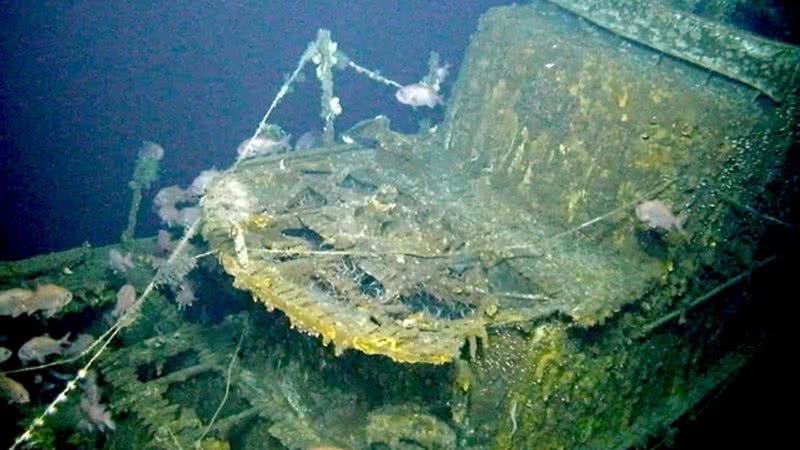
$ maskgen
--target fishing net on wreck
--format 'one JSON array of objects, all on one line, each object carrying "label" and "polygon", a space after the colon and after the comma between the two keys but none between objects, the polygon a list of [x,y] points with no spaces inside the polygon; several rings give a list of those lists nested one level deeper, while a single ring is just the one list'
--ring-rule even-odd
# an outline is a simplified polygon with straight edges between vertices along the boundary
[{"label": "fishing net on wreck", "polygon": [[[205,223],[203,232],[237,286],[248,290],[265,306],[283,311],[297,328],[335,345],[337,352],[350,348],[404,362],[444,363],[458,357],[465,341],[474,356],[479,338],[485,338],[487,327],[526,321],[559,312],[586,323],[596,323],[633,290],[644,288],[646,279],[656,273],[641,269],[636,275],[624,274],[631,261],[621,264],[619,258],[591,244],[574,241],[573,236],[519,211],[519,206],[499,193],[470,181],[460,169],[459,162],[436,150],[438,140],[395,135],[380,117],[350,130],[355,142],[378,142],[377,146],[344,145],[301,154],[279,155],[245,162],[213,183],[203,201]],[[600,285],[594,281],[625,277],[626,284]],[[539,240],[535,253],[527,244]]]}]

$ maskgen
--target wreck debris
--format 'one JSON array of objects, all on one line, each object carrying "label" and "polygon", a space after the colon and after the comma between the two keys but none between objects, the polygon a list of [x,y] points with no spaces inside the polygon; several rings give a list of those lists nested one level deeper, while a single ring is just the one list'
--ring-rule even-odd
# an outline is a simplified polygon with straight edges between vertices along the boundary
[{"label": "wreck debris", "polygon": [[[330,148],[285,160],[269,156],[240,163],[222,177],[241,181],[254,201],[234,222],[221,211],[203,230],[238,286],[246,289],[268,308],[281,308],[297,328],[335,345],[337,354],[349,347],[401,361],[439,363],[466,356],[478,367],[482,359],[497,363],[490,351],[478,352],[478,336],[486,349],[490,329],[499,329],[519,323],[534,337],[516,340],[524,344],[524,359],[537,361],[515,366],[527,375],[508,380],[518,392],[508,398],[512,438],[530,442],[540,430],[565,441],[561,427],[549,419],[596,417],[591,409],[610,392],[641,393],[641,371],[633,392],[622,375],[612,381],[592,375],[587,386],[573,381],[592,364],[602,373],[632,374],[630,367],[656,357],[656,345],[636,349],[615,326],[593,328],[602,344],[585,347],[563,323],[591,326],[602,322],[628,303],[640,299],[656,281],[674,280],[641,255],[613,241],[589,236],[599,217],[611,218],[625,199],[576,229],[536,222],[558,216],[535,215],[515,201],[504,200],[508,193],[486,189],[488,176],[508,177],[523,166],[520,184],[528,185],[537,177],[530,152],[547,145],[528,146],[537,129],[517,120],[514,103],[496,116],[509,119],[512,140],[504,156],[481,168],[465,189],[463,159],[439,157],[429,140],[388,133],[373,139],[350,139],[365,146]],[[307,392],[298,381],[282,376],[276,386],[262,386],[255,378],[271,371],[232,371],[234,358],[219,357],[231,349],[192,349],[182,340],[215,342],[210,336],[232,335],[240,322],[202,330],[192,325],[111,351],[111,365],[102,368],[120,384],[124,401],[135,403],[129,410],[161,427],[152,431],[158,439],[169,439],[180,447],[191,440],[204,421],[197,412],[169,398],[169,388],[206,374],[219,379],[228,360],[226,384],[257,400],[237,414],[208,422],[221,430],[245,416],[264,415],[271,421],[270,432],[289,448],[315,446],[316,433]],[[424,409],[381,407],[370,414],[371,442],[416,442],[426,446],[452,448],[456,438],[448,423]],[[566,194],[569,223],[588,202],[592,192],[587,183]],[[596,160],[595,150],[563,160],[573,165],[591,159],[585,178],[590,180],[600,168],[617,168]],[[608,410],[625,429],[633,428],[629,410]],[[523,399],[553,392],[564,396],[532,406]],[[513,81],[497,83],[497,104],[504,104],[506,89],[513,89]],[[115,325],[111,336],[77,376],[84,379],[91,364],[120,328]],[[679,358],[686,345],[661,336]],[[400,423],[408,429],[387,434],[382,423]],[[549,327],[556,342],[537,349]],[[179,359],[189,355],[180,368],[162,359],[164,354]],[[539,412],[549,422],[535,428],[530,417]],[[528,253],[503,252],[515,245],[528,245]],[[279,375],[294,371],[301,363],[290,362]],[[560,318],[542,326],[529,324],[546,320],[553,314]],[[628,85],[616,106],[627,106]],[[514,342],[509,333],[497,333],[497,340]],[[476,384],[488,382],[484,370],[476,376]],[[619,318],[624,327],[639,312]],[[554,145],[563,156],[575,150]],[[577,391],[586,402],[569,401]],[[147,393],[144,399],[134,399],[134,390]],[[148,295],[155,281],[146,288],[137,305]],[[595,436],[590,428],[581,445]],[[488,128],[485,135],[507,135]],[[623,113],[622,124],[636,118]],[[672,388],[677,384],[659,374]],[[530,246],[530,242],[548,242],[542,246]],[[608,194],[609,204],[620,199]]]},{"label": "wreck debris", "polygon": [[369,414],[368,423],[366,428],[369,445],[387,445],[391,448],[401,448],[402,443],[413,443],[421,448],[431,449],[452,450],[456,449],[457,440],[455,432],[444,422],[421,409],[415,408],[411,405],[392,405],[377,409]]},{"label": "wreck debris", "polygon": [[[277,367],[271,377],[262,372],[258,374],[240,365],[233,367],[231,354],[237,354],[244,336],[241,330],[247,327],[245,316],[237,315],[227,319],[217,327],[203,327],[184,322],[173,332],[151,337],[139,343],[114,351],[100,365],[103,378],[114,387],[112,409],[114,413],[128,412],[136,415],[153,435],[154,442],[178,442],[186,449],[210,435],[222,436],[233,426],[255,416],[262,416],[272,421],[269,432],[290,448],[305,448],[321,441],[319,436],[304,418],[295,415],[279,380],[286,382],[292,370]],[[168,392],[195,378],[216,375],[220,380],[220,386],[228,386],[228,392],[236,391],[248,402],[234,415],[219,415],[219,408],[206,425],[192,406],[172,400]],[[218,337],[239,334],[239,344],[232,348]],[[152,367],[158,362],[169,362],[161,372],[155,371],[145,379],[139,374],[150,373],[147,368]],[[163,305],[161,309],[174,314],[174,308]]]},{"label": "wreck debris", "polygon": [[133,176],[128,185],[132,191],[132,198],[128,216],[128,221],[126,227],[121,236],[121,243],[126,247],[132,246],[137,220],[137,216],[141,203],[143,191],[149,189],[153,182],[158,178],[158,174],[160,162],[164,155],[164,148],[160,145],[154,142],[144,140],[138,153]]}]

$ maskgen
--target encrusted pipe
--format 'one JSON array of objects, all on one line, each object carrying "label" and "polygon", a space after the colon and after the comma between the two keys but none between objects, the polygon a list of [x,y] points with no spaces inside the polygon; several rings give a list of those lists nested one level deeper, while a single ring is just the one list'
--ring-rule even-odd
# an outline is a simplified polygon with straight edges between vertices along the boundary
[{"label": "encrusted pipe", "polygon": [[337,44],[330,39],[330,30],[319,29],[316,43],[316,52],[311,60],[317,65],[316,71],[316,75],[321,84],[321,117],[324,123],[322,136],[323,144],[327,146],[333,145],[335,138],[335,133],[333,121],[335,116],[341,114],[341,106],[338,98],[333,95],[334,84],[333,79],[333,68],[337,63]]}]

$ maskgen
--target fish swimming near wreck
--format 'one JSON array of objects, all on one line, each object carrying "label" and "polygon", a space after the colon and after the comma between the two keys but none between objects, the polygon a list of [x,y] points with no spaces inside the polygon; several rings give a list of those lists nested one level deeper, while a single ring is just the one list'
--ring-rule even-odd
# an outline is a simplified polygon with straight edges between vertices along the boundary
[{"label": "fish swimming near wreck", "polygon": [[123,315],[135,302],[137,298],[135,288],[129,284],[124,284],[119,290],[116,295],[116,304],[110,315],[114,318],[117,318]]},{"label": "fish swimming near wreck", "polygon": [[28,392],[22,384],[4,375],[0,375],[0,395],[10,403],[24,404],[30,402],[30,396]]},{"label": "fish swimming near wreck", "polygon": [[51,283],[38,285],[35,291],[18,288],[11,289],[0,292],[0,316],[4,315],[13,317],[15,318],[23,314],[31,315],[37,312],[42,312],[45,318],[49,318],[59,311],[65,306],[70,303],[73,298],[73,294],[65,288]]},{"label": "fish swimming near wreck", "polygon": [[635,211],[637,218],[646,224],[649,228],[658,229],[662,229],[668,231],[674,230],[679,232],[683,231],[683,225],[687,217],[682,214],[676,216],[672,211],[672,206],[660,200],[649,200],[643,202],[636,206]]},{"label": "fish swimming near wreck", "polygon": [[22,345],[18,351],[17,355],[21,362],[26,363],[35,360],[40,363],[44,363],[47,356],[55,354],[61,355],[65,347],[69,344],[68,339],[71,333],[67,332],[61,339],[53,339],[47,334],[32,338]]},{"label": "fish swimming near wreck", "polygon": [[240,159],[249,158],[259,156],[263,156],[284,151],[291,148],[289,144],[291,135],[285,135],[279,138],[269,136],[257,136],[251,139],[244,140],[237,148],[237,153]]},{"label": "fish swimming near wreck", "polygon": [[429,73],[420,81],[416,83],[402,86],[396,91],[395,96],[396,100],[405,105],[411,106],[415,109],[420,106],[426,106],[430,108],[444,104],[443,98],[440,94],[441,87],[449,73],[450,64],[439,64],[439,54],[432,53],[429,62]]},{"label": "fish swimming near wreck", "polygon": [[[44,284],[37,287],[32,298],[27,303],[30,311],[42,311],[45,318],[49,318],[68,304],[73,300],[73,294],[65,288],[54,284]],[[30,312],[27,314],[33,314]]]},{"label": "fish swimming near wreck", "polygon": [[434,88],[435,87],[422,83],[417,83],[404,86],[396,91],[395,97],[400,103],[414,107],[425,106],[432,108],[443,103],[443,99]]},{"label": "fish swimming near wreck", "polygon": [[92,346],[96,339],[92,334],[81,333],[72,341],[68,347],[63,350],[62,356],[67,357],[72,357],[77,355],[82,354]]}]

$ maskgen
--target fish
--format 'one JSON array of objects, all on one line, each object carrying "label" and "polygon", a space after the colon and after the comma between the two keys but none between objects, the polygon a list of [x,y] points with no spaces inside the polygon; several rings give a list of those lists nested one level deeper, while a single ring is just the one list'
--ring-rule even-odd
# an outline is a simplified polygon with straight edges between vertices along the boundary
[{"label": "fish", "polygon": [[279,139],[268,136],[257,136],[251,139],[244,140],[237,148],[237,153],[240,159],[249,158],[259,156],[263,156],[284,151],[290,147],[290,135],[286,135]]},{"label": "fish", "polygon": [[137,298],[135,288],[129,284],[124,284],[119,290],[116,295],[116,304],[114,309],[112,310],[111,315],[113,318],[117,318],[123,315],[135,302]]},{"label": "fish", "polygon": [[32,298],[26,301],[27,314],[30,315],[37,311],[43,311],[43,317],[50,318],[57,312],[70,303],[73,298],[73,294],[65,288],[54,284],[42,284],[37,287],[33,294]]},{"label": "fish", "polygon": [[294,150],[305,150],[317,147],[320,145],[321,139],[319,132],[315,131],[308,131],[299,136],[295,144]]},{"label": "fish", "polygon": [[659,200],[647,200],[636,206],[635,211],[637,218],[646,224],[651,228],[657,229],[682,231],[683,224],[686,219],[686,215],[674,215],[671,205]]},{"label": "fish", "polygon": [[113,248],[108,251],[109,265],[113,272],[117,274],[122,274],[135,267],[135,264],[132,258],[132,254],[129,252],[123,255],[123,253],[115,248]]},{"label": "fish", "polygon": [[95,430],[103,432],[107,430],[115,430],[115,426],[111,414],[106,405],[101,403],[101,392],[96,380],[96,374],[93,372],[88,372],[81,385],[83,392],[80,402],[80,409],[83,411],[85,419],[80,425],[80,427],[89,430]]},{"label": "fish", "polygon": [[201,219],[202,213],[200,207],[192,206],[194,207],[188,207],[181,209],[181,224],[187,228],[197,221]]},{"label": "fish", "polygon": [[15,288],[4,290],[5,291],[0,291],[0,316],[10,316],[15,318],[27,312],[27,303],[33,296],[33,292],[27,289]]},{"label": "fish", "polygon": [[70,291],[60,286],[48,283],[40,285],[34,291],[18,288],[11,289],[0,292],[0,316],[5,315],[10,316],[15,318],[23,314],[31,315],[39,311],[43,311],[43,316],[47,318],[51,317],[72,301],[73,295]]},{"label": "fish", "polygon": [[47,372],[55,378],[62,381],[68,381],[74,378],[74,374],[71,374],[61,373],[51,369]]},{"label": "fish", "polygon": [[400,103],[411,106],[415,109],[420,106],[426,106],[433,109],[436,105],[443,104],[443,100],[434,87],[423,83],[417,83],[404,86],[396,91],[395,97]]},{"label": "fish", "polygon": [[93,335],[89,334],[81,333],[70,344],[63,352],[63,355],[69,357],[75,356],[81,354],[89,348],[94,343],[96,339]]},{"label": "fish", "polygon": [[178,306],[178,309],[181,310],[188,306],[192,306],[196,299],[193,287],[189,282],[184,282],[180,287],[175,297],[175,300]]},{"label": "fish", "polygon": [[7,348],[5,347],[0,347],[0,363],[2,363],[9,359],[13,354],[13,352]]},{"label": "fish", "polygon": [[37,360],[40,364],[45,362],[46,357],[54,354],[61,355],[65,346],[69,345],[68,340],[70,333],[68,332],[61,338],[57,340],[52,338],[47,334],[32,338],[20,347],[17,353],[18,358],[25,364],[33,360]]},{"label": "fish", "polygon": [[186,191],[189,195],[195,198],[201,197],[205,192],[210,183],[220,174],[220,171],[213,169],[204,170],[193,180],[190,186]]},{"label": "fish", "polygon": [[153,200],[154,205],[158,208],[167,207],[176,207],[177,204],[191,200],[191,193],[184,189],[176,185],[172,185],[161,189],[158,191]]},{"label": "fish", "polygon": [[4,375],[0,375],[0,396],[5,397],[9,403],[25,404],[30,402],[30,396],[28,392],[22,384]]},{"label": "fish", "polygon": [[111,415],[111,414],[106,405],[99,402],[99,398],[91,398],[84,396],[80,402],[80,410],[84,413],[86,420],[82,427],[82,428],[90,430],[96,430],[104,433],[107,430],[115,430],[115,424]]}]

